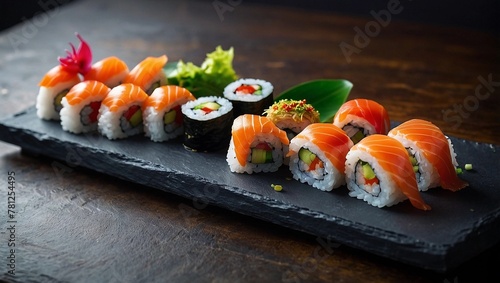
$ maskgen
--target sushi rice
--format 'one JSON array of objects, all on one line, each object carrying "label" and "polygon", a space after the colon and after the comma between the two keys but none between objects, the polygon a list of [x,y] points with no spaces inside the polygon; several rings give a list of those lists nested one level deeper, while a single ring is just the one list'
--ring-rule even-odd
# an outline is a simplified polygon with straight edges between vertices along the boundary
[{"label": "sushi rice", "polygon": [[[223,93],[224,97],[232,101],[234,100],[238,101],[253,102],[259,101],[267,97],[273,93],[274,87],[270,82],[259,79],[245,78],[234,81],[226,86]],[[244,85],[254,86],[255,89],[259,89],[261,93],[257,94],[253,94],[241,93],[237,91],[238,86],[239,87]]]},{"label": "sushi rice", "polygon": [[[290,150],[296,152],[290,156],[289,167],[294,179],[298,180],[303,183],[306,183],[322,191],[330,191],[333,189],[345,184],[344,172],[338,171],[322,150],[315,144],[305,139],[299,138],[293,138],[289,146]],[[299,159],[299,152],[301,148],[305,148],[317,156],[323,163],[323,167],[317,167],[315,170],[307,171],[308,165]]]},{"label": "sushi rice", "polygon": [[267,143],[272,149],[272,158],[273,162],[260,164],[251,162],[251,154],[249,154],[247,159],[247,163],[243,166],[237,160],[235,151],[234,142],[233,138],[231,138],[227,154],[226,159],[229,165],[231,172],[240,173],[247,173],[249,174],[261,172],[276,172],[283,163],[283,158],[284,156],[283,151],[282,144],[279,138],[272,134],[266,134],[262,133],[257,135],[254,139],[250,145],[250,148],[253,148],[262,143]]},{"label": "sushi rice", "polygon": [[[405,195],[389,177],[389,176],[374,157],[368,153],[358,150],[352,150],[347,154],[345,172],[347,186],[349,190],[349,196],[357,198],[377,207],[391,206],[408,199]],[[373,169],[379,181],[378,184],[369,185],[363,184],[363,176],[361,168],[360,161],[368,163]]]},{"label": "sushi rice", "polygon": [[230,168],[231,172],[240,173],[275,172],[283,163],[284,154],[283,149],[283,145],[288,145],[289,141],[285,132],[276,127],[272,121],[266,117],[258,115],[248,114],[244,114],[236,118],[233,123],[231,129],[231,137],[226,157],[226,160]]},{"label": "sushi rice", "polygon": [[[99,110],[98,127],[98,131],[109,139],[121,139],[143,133],[142,112],[142,105],[148,96],[145,92],[135,85],[127,83],[128,84],[122,84],[112,89],[111,90],[104,101],[103,101]],[[126,113],[134,109],[134,115],[140,115],[138,124],[134,124],[125,117]]]},{"label": "sushi rice", "polygon": [[67,95],[61,99],[63,107],[60,112],[62,129],[76,134],[92,132],[97,130],[98,112],[102,101],[111,90],[104,84],[97,81],[92,81],[88,80],[80,83],[71,88]]},{"label": "sushi rice", "polygon": [[62,99],[69,91],[72,87],[81,81],[78,74],[69,72],[65,70],[60,66],[57,66],[48,71],[39,84],[40,86],[39,92],[36,99],[36,104],[37,116],[42,119],[49,120],[60,120],[60,111],[62,108]]},{"label": "sushi rice", "polygon": [[[183,114],[190,118],[194,120],[202,121],[206,121],[214,119],[230,112],[233,108],[231,102],[226,99],[221,97],[211,96],[201,97],[193,101],[190,101],[182,105],[181,109]],[[215,102],[222,106],[216,111],[212,111],[208,113],[200,109],[193,109],[198,105],[202,104],[207,102]]]},{"label": "sushi rice", "polygon": [[170,140],[182,135],[184,131],[183,120],[180,106],[189,101],[195,100],[195,97],[186,89],[173,85],[157,87],[146,101],[143,106],[144,131],[146,137],[150,137],[151,140],[155,142],[160,142]]},{"label": "sushi rice", "polygon": [[223,92],[223,96],[227,99],[232,102],[234,109],[234,115],[235,117],[246,114],[262,115],[265,109],[273,103],[273,92],[274,88],[271,83],[260,79],[242,78],[231,83],[226,86]]},{"label": "sushi rice", "polygon": [[408,150],[410,156],[414,157],[418,165],[418,169],[415,173],[418,186],[420,191],[425,191],[431,188],[439,186],[439,180],[440,182],[439,174],[434,169],[431,163],[426,159],[421,150],[413,141],[405,139],[398,135],[394,135],[396,136],[391,136],[402,143],[404,147]]}]

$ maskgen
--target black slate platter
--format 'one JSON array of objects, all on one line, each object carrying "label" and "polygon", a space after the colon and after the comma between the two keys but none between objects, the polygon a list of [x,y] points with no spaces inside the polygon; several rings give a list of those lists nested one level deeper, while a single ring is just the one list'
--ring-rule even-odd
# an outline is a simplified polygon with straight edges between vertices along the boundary
[{"label": "black slate platter", "polygon": [[[463,263],[499,242],[500,238],[500,197],[498,168],[500,164],[500,146],[451,138],[460,164],[473,163],[474,170],[465,172],[460,176],[471,184],[468,188],[455,193],[436,188],[422,194],[425,201],[432,206],[432,211],[423,211],[416,209],[407,201],[388,208],[375,208],[360,200],[349,197],[347,187],[342,187],[332,192],[323,192],[292,179],[287,167],[282,167],[277,173],[241,174],[231,173],[225,160],[226,150],[210,153],[192,152],[185,149],[180,140],[161,143],[155,143],[141,136],[123,140],[111,141],[97,134],[87,135],[76,135],[63,131],[58,122],[38,120],[34,109],[30,108],[22,113],[0,120],[0,140],[20,146],[24,150],[56,159],[62,165],[59,172],[55,167],[55,173],[63,173],[65,167],[81,166],[129,181],[145,185],[194,200],[198,203],[208,203],[297,230],[302,231],[418,267],[443,272],[457,268]],[[271,188],[271,184],[281,184],[285,190],[277,192]]]}]

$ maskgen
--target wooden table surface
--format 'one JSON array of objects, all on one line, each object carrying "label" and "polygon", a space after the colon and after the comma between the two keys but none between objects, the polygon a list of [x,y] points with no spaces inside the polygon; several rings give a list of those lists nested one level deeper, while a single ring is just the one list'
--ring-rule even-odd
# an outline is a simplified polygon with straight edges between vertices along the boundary
[{"label": "wooden table surface", "polygon": [[[133,66],[147,56],[167,55],[171,61],[183,60],[198,63],[218,45],[235,48],[234,68],[240,76],[266,79],[274,84],[276,93],[301,82],[321,78],[340,78],[350,80],[354,85],[350,98],[364,97],[376,100],[386,107],[392,120],[403,121],[412,118],[425,118],[437,124],[446,134],[475,141],[498,144],[500,140],[500,42],[497,37],[482,31],[404,22],[397,19],[398,13],[412,13],[403,6],[380,7],[393,15],[380,25],[368,11],[365,18],[318,11],[308,11],[242,1],[182,1],[82,0],[48,11],[42,5],[35,17],[0,33],[0,118],[14,114],[34,105],[40,79],[57,61],[71,41],[77,43],[73,32],[79,32],[92,45],[95,61],[114,54]],[[498,275],[499,245],[493,247],[456,270],[443,274],[417,268],[331,242],[325,243],[313,235],[304,234],[212,206],[197,205],[192,201],[75,167],[61,178],[56,174],[53,160],[23,154],[18,147],[0,142],[1,204],[2,216],[7,209],[7,172],[15,172],[17,217],[16,244],[16,276],[7,275],[8,232],[2,232],[0,279],[14,282],[359,282],[471,282],[481,274]],[[2,231],[8,228],[2,219]]]}]

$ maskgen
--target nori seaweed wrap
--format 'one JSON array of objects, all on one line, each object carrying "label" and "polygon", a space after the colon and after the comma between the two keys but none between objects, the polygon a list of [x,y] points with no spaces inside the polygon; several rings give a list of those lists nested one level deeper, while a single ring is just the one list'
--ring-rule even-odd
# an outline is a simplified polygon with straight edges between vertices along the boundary
[{"label": "nori seaweed wrap", "polygon": [[224,97],[231,101],[233,105],[234,116],[235,118],[243,114],[247,114],[262,115],[264,110],[273,104],[273,85],[266,81],[258,79],[240,79],[226,86],[224,90]]},{"label": "nori seaweed wrap", "polygon": [[183,144],[186,149],[194,151],[201,151],[205,152],[214,151],[228,147],[231,134],[231,128],[233,121],[233,107],[230,101],[221,97],[210,96],[208,97],[202,97],[184,104],[181,109],[184,117],[184,133]]}]

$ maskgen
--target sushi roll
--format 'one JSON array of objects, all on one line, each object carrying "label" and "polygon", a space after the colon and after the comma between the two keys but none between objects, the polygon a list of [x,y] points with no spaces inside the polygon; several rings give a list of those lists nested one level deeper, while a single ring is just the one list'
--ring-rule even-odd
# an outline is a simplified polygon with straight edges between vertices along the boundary
[{"label": "sushi roll", "polygon": [[344,103],[337,112],[334,117],[333,124],[344,130],[354,143],[355,144],[368,135],[377,134],[387,134],[390,128],[390,122],[388,113],[383,106],[373,100],[363,99],[354,99]]},{"label": "sushi roll", "polygon": [[345,178],[344,173],[346,156],[353,143],[343,130],[332,124],[328,123],[315,123],[309,125],[290,141],[289,150],[287,154],[290,158],[289,167],[294,179],[301,181],[323,191],[330,191],[333,189],[345,184]]},{"label": "sushi roll", "polygon": [[268,118],[259,115],[245,114],[237,117],[234,121],[231,131],[231,138],[226,157],[231,172],[242,173],[273,172],[277,171],[283,162],[283,156],[282,145],[288,145],[289,141],[285,131],[281,130],[272,123]]},{"label": "sushi roll", "polygon": [[151,95],[146,100],[143,106],[144,129],[145,135],[153,141],[158,142],[166,141],[177,137],[183,134],[183,117],[181,111],[181,105],[196,98],[186,89],[178,86],[170,85],[156,88]]},{"label": "sushi roll", "polygon": [[118,58],[114,56],[110,56],[103,59],[97,62],[92,65],[90,70],[84,75],[84,80],[95,80],[103,83],[110,88],[117,86],[122,83],[129,72],[129,69],[125,62]]},{"label": "sushi roll", "polygon": [[103,101],[99,110],[98,129],[100,133],[110,139],[120,139],[143,133],[142,106],[148,96],[140,87],[132,84],[122,84],[111,89],[111,90]]},{"label": "sushi roll", "polygon": [[40,88],[36,100],[37,116],[42,119],[49,120],[60,120],[60,112],[62,108],[62,104],[61,103],[62,99],[74,85],[78,84],[81,80],[77,72],[71,72],[59,65],[58,65],[47,72],[39,83]]},{"label": "sushi roll", "polygon": [[97,123],[99,111],[102,102],[111,89],[101,82],[90,80],[92,81],[84,81],[77,84],[71,88],[66,96],[62,98],[62,103],[63,107],[60,112],[62,129],[76,134],[97,131]]},{"label": "sushi roll", "polygon": [[407,199],[409,199],[412,205],[417,208],[423,210],[431,210],[430,206],[425,203],[421,197],[418,188],[414,172],[405,147],[397,140],[385,135],[375,134],[366,137],[352,147],[346,156],[345,167],[346,180],[349,191],[349,195],[363,200],[372,205],[378,207],[389,207]]},{"label": "sushi roll", "polygon": [[140,87],[149,95],[151,95],[155,88],[166,85],[168,81],[165,73],[163,69],[168,60],[167,55],[163,55],[158,57],[148,57],[146,58],[135,66],[124,79],[124,83],[131,83],[136,85]]},{"label": "sushi roll", "polygon": [[437,126],[428,121],[417,119],[413,119],[403,123],[389,131],[388,136],[392,137],[400,141],[407,150],[411,160],[417,181],[419,190],[423,191],[440,186],[444,189],[453,191],[457,191],[467,186],[467,183],[459,178],[456,172],[456,168],[458,165],[451,141],[447,138]]},{"label": "sushi roll", "polygon": [[[274,102],[269,108],[265,110],[263,114],[268,118],[279,128],[286,131],[289,141],[293,138],[309,125],[311,124],[320,122],[320,114],[312,105],[307,103],[305,99],[301,100],[281,99],[281,100]],[[284,162],[285,166],[289,164],[289,157],[285,157]],[[288,151],[288,146],[284,145],[285,156]]]},{"label": "sushi roll", "polygon": [[313,123],[318,123],[320,115],[318,111],[304,99],[303,100],[281,99],[281,100],[274,102],[269,108],[264,111],[264,115],[268,118],[279,128],[286,131],[289,139],[293,138],[309,125]]},{"label": "sushi roll", "polygon": [[244,78],[235,81],[227,85],[224,90],[223,95],[225,98],[232,102],[234,110],[234,116],[237,117],[243,114],[250,114],[261,115],[273,102],[273,85],[269,82],[259,79]]},{"label": "sushi roll", "polygon": [[223,97],[208,96],[206,97],[201,97],[195,100],[187,102],[180,107],[183,115],[184,131],[184,135],[183,144],[185,148],[194,151],[214,151],[227,146],[231,135],[231,127],[233,120],[233,108],[231,102]]}]

